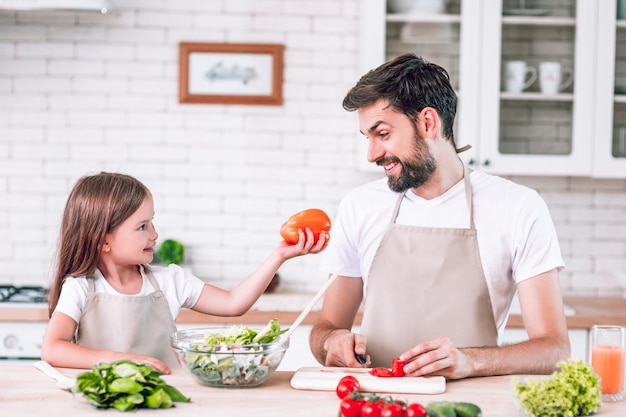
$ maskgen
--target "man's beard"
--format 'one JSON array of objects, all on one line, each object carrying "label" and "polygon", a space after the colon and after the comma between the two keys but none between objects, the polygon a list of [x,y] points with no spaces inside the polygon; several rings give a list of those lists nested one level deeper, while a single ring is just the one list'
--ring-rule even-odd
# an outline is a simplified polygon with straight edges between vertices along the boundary
[{"label": "man's beard", "polygon": [[384,165],[390,162],[395,162],[401,165],[400,173],[396,177],[388,176],[388,185],[390,189],[396,192],[403,192],[412,188],[416,188],[422,185],[431,177],[437,166],[436,161],[430,153],[425,145],[423,145],[422,138],[416,137],[416,144],[413,158],[407,161],[401,161],[398,157],[387,158],[377,161],[377,165]]}]

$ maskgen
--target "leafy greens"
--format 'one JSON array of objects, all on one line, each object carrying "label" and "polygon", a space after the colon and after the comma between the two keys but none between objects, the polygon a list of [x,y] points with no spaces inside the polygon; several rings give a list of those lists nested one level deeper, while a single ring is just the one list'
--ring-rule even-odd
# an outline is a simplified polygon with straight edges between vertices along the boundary
[{"label": "leafy greens", "polygon": [[190,400],[173,387],[169,385],[160,377],[163,373],[143,364],[137,364],[129,360],[121,360],[109,363],[100,363],[94,366],[91,371],[81,373],[77,376],[76,384],[70,391],[74,393],[82,393],[89,403],[97,408],[114,408],[120,411],[135,411],[139,408],[169,408],[174,406],[173,402],[189,402]]},{"label": "leafy greens", "polygon": [[208,332],[205,336],[205,343],[213,345],[235,345],[267,344],[276,341],[285,330],[282,330],[278,320],[274,318],[263,329],[258,332],[249,327],[235,326],[220,332]]},{"label": "leafy greens", "polygon": [[193,350],[184,353],[185,362],[188,369],[203,382],[213,386],[255,386],[263,382],[269,374],[278,364],[282,358],[285,348],[276,342],[286,330],[282,330],[278,320],[273,318],[265,327],[258,332],[250,327],[234,326],[218,332],[205,332],[204,337],[205,344],[198,344],[192,345]]},{"label": "leafy greens", "polygon": [[589,415],[597,412],[601,404],[600,383],[591,366],[580,360],[561,361],[557,365],[561,370],[552,374],[549,378],[533,379],[527,379],[525,383],[516,378],[512,380],[514,392],[521,406],[527,415],[534,417],[572,417]]}]

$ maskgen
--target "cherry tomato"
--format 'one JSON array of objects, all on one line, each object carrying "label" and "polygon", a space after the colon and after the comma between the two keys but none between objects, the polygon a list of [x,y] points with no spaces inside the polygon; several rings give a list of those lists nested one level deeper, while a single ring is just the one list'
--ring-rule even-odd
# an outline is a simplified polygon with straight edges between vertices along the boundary
[{"label": "cherry tomato", "polygon": [[403,361],[402,361],[398,358],[393,358],[392,361],[392,372],[394,377],[400,377],[405,376],[405,373],[403,369],[407,362]]},{"label": "cherry tomato", "polygon": [[390,377],[394,376],[391,370],[387,368],[383,367],[375,367],[370,370],[369,373],[375,376],[380,377]]},{"label": "cherry tomato", "polygon": [[360,412],[362,405],[364,401],[360,400],[353,399],[348,395],[341,400],[340,405],[340,412],[342,417],[360,417]]},{"label": "cherry tomato", "polygon": [[380,417],[380,414],[384,406],[384,401],[376,400],[378,401],[367,401],[362,405],[360,413],[360,417]]},{"label": "cherry tomato", "polygon": [[288,243],[293,245],[298,243],[299,239],[298,229],[302,229],[304,231],[308,226],[314,235],[314,242],[316,243],[321,232],[329,232],[331,225],[330,219],[326,213],[319,209],[308,209],[303,211],[296,213],[283,223],[280,229],[280,233],[283,239]]},{"label": "cherry tomato", "polygon": [[386,405],[385,405],[383,409],[381,410],[380,417],[404,417],[404,411],[402,405],[398,403],[390,403]]},{"label": "cherry tomato", "polygon": [[336,388],[336,393],[339,398],[342,399],[347,396],[352,392],[360,392],[360,384],[356,377],[348,375],[340,379]]},{"label": "cherry tomato", "polygon": [[405,417],[427,417],[428,415],[426,409],[422,404],[418,403],[411,403],[406,407],[405,412]]}]

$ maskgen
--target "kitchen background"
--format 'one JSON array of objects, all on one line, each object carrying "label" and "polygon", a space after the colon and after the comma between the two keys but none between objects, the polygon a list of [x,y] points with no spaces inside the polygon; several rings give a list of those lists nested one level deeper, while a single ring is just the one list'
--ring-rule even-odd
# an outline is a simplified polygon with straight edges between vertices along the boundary
[{"label": "kitchen background", "polygon": [[[0,12],[0,283],[17,285],[49,285],[61,212],[70,189],[79,176],[104,170],[128,173],[141,179],[155,195],[157,229],[161,240],[174,237],[186,245],[188,266],[202,279],[230,287],[255,269],[279,241],[278,228],[289,215],[304,208],[319,207],[334,217],[339,200],[350,188],[383,175],[379,172],[362,169],[362,153],[367,143],[358,137],[355,117],[341,108],[342,97],[362,73],[359,18],[365,0],[117,0],[117,9],[107,14],[68,11]],[[509,177],[538,190],[550,206],[567,268],[561,274],[563,292],[570,295],[622,295],[626,288],[626,179],[597,179],[586,176],[535,176],[529,163],[527,175]],[[178,102],[178,43],[184,42],[278,43],[284,45],[284,103],[279,106],[184,104]],[[327,277],[318,269],[319,255],[289,260],[280,270],[282,290],[315,292]]]}]

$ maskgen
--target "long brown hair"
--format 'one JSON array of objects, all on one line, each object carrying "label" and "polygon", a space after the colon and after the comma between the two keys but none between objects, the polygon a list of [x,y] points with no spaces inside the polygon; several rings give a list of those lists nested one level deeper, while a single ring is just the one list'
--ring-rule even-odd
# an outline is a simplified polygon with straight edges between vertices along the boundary
[{"label": "long brown hair", "polygon": [[102,172],[98,174],[84,176],[77,181],[68,198],[63,214],[58,243],[56,269],[50,289],[49,304],[49,316],[51,316],[58,302],[63,282],[69,277],[77,277],[91,274],[96,268],[105,239],[106,234],[111,232],[136,211],[151,193],[146,186],[136,179],[124,174]]}]

